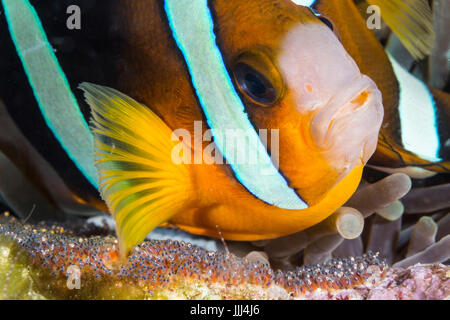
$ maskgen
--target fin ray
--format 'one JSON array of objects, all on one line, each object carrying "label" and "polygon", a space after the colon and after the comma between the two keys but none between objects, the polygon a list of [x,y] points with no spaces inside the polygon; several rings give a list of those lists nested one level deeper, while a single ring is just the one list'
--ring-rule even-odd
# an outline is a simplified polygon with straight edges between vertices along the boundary
[{"label": "fin ray", "polygon": [[381,16],[405,47],[415,59],[421,59],[430,54],[434,44],[435,39],[435,35],[433,23],[433,18],[431,9],[427,0],[365,0],[370,5],[375,5],[379,7],[381,11]]}]

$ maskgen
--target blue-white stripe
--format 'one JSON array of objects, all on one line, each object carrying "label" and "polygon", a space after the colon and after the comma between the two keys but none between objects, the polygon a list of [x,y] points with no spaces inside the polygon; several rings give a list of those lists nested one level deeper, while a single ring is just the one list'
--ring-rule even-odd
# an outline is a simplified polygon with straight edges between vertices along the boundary
[{"label": "blue-white stripe", "polygon": [[173,34],[179,48],[183,54],[191,75],[192,81],[209,125],[212,130],[215,143],[226,159],[230,152],[226,148],[226,130],[238,130],[249,133],[250,148],[232,150],[238,154],[237,159],[248,159],[250,155],[259,155],[260,159],[257,164],[241,163],[234,163],[230,164],[238,180],[253,194],[267,203],[286,209],[304,209],[308,206],[288,185],[284,178],[275,167],[245,112],[244,106],[235,90],[227,71],[221,54],[215,40],[214,23],[206,0],[165,0],[165,9]]},{"label": "blue-white stripe", "polygon": [[424,83],[417,79],[407,71],[389,54],[388,55],[399,83],[400,87],[400,94],[399,109],[401,132],[401,136],[403,147],[407,150],[426,160],[434,162],[438,162],[443,160],[439,157],[440,145],[440,140],[438,131],[436,107],[435,102],[431,93]]},{"label": "blue-white stripe", "polygon": [[293,2],[298,5],[309,7],[312,7],[317,0],[290,0]]},{"label": "blue-white stripe", "polygon": [[98,177],[94,162],[94,140],[66,78],[49,43],[38,15],[28,0],[2,0],[9,29],[17,51],[27,75],[34,94],[46,123],[70,158],[93,186],[97,186]]}]

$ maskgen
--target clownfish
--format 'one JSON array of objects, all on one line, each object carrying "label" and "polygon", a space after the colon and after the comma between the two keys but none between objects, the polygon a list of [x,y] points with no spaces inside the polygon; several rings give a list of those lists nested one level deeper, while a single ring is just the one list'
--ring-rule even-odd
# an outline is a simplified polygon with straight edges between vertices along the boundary
[{"label": "clownfish", "polygon": [[[81,87],[92,110],[100,191],[116,221],[119,240],[125,252],[145,237],[147,233],[166,220],[192,233],[218,237],[218,229],[226,240],[254,240],[278,237],[304,229],[321,221],[343,204],[355,190],[360,181],[362,168],[374,151],[383,114],[381,95],[373,81],[361,73],[352,59],[345,51],[335,33],[312,12],[289,1],[149,1],[143,6],[131,1],[122,8],[126,27],[133,36],[124,41],[127,50],[123,68],[131,71],[118,75],[120,87],[128,96],[112,89],[84,83]],[[186,162],[174,163],[173,152],[179,141],[173,138],[173,131],[179,129],[191,133],[182,139],[190,147]],[[248,135],[249,145],[229,145],[230,131]],[[253,154],[262,155],[257,164],[245,162]],[[257,133],[267,129],[267,142],[263,143]],[[219,153],[227,160],[224,164],[216,160]],[[228,160],[242,156],[245,163]],[[165,35],[153,38],[147,35],[152,32]],[[203,161],[195,164],[195,159],[204,157]],[[261,12],[255,18],[248,13]],[[202,123],[201,128],[194,128],[195,123]]]},{"label": "clownfish", "polygon": [[[258,240],[278,237],[305,229],[322,221],[344,204],[355,191],[361,179],[363,167],[375,151],[384,112],[381,93],[372,79],[362,73],[342,44],[332,22],[309,8],[290,1],[254,0],[241,1],[211,0],[122,1],[117,3],[117,28],[123,31],[120,70],[112,88],[85,82],[79,86],[92,110],[91,128],[93,137],[86,135],[86,125],[76,108],[70,89],[63,81],[52,82],[52,92],[42,77],[54,74],[65,80],[40,26],[35,38],[43,37],[41,43],[22,45],[30,39],[15,29],[14,8],[23,15],[31,9],[30,19],[36,17],[26,0],[3,0],[6,5],[12,36],[48,125],[85,177],[98,188],[115,220],[121,252],[126,254],[154,228],[167,221],[191,233],[233,240]],[[64,101],[64,114],[46,107],[49,102],[56,109],[55,101]],[[41,63],[38,67],[32,58],[39,55]]]},{"label": "clownfish", "polygon": [[[450,94],[427,86],[412,75],[383,48],[372,30],[367,27],[367,15],[361,15],[361,11],[353,0],[326,0],[306,1],[298,0],[313,10],[317,10],[329,18],[340,32],[341,41],[344,47],[354,59],[361,71],[375,81],[383,96],[384,118],[376,151],[368,164],[378,169],[391,173],[401,171],[415,178],[429,177],[437,173],[450,173]],[[419,59],[429,54],[434,44],[434,35],[431,8],[426,0],[395,0],[391,1],[377,0],[366,0],[366,4],[362,5],[364,14],[368,5],[377,5],[381,16],[409,51],[413,57]]]}]

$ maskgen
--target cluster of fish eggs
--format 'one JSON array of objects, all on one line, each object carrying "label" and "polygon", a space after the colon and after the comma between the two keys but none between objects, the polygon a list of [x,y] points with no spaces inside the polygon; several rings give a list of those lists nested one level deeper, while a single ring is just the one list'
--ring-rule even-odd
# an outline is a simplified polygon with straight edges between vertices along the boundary
[{"label": "cluster of fish eggs", "polygon": [[122,261],[119,256],[117,240],[110,236],[96,236],[88,237],[78,236],[72,231],[66,229],[60,225],[42,226],[23,225],[11,218],[0,222],[0,236],[8,238],[26,252],[34,266],[58,278],[70,276],[72,266],[77,266],[83,276],[90,279],[93,286],[96,280],[105,280],[131,284],[151,293],[155,290],[174,288],[181,283],[191,282],[231,286],[250,285],[265,288],[275,285],[285,289],[291,296],[296,297],[320,288],[327,291],[352,288],[365,283],[374,273],[381,274],[385,265],[372,253],[356,258],[334,259],[325,264],[301,267],[289,272],[273,271],[268,264],[247,261],[225,252],[212,252],[184,242],[165,240],[156,240],[146,241],[134,249],[126,261]]}]

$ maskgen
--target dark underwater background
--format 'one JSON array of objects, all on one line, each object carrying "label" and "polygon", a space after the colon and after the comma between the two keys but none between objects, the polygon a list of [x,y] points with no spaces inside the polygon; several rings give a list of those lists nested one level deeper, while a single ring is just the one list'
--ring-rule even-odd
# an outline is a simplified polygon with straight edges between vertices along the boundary
[{"label": "dark underwater background", "polygon": [[[89,107],[84,101],[81,90],[77,89],[78,85],[84,81],[108,85],[112,85],[115,73],[115,68],[120,62],[117,45],[120,41],[120,36],[114,32],[115,28],[112,18],[111,6],[116,0],[103,1],[89,0],[31,0],[30,2],[34,7],[41,21],[50,43],[67,78],[71,88],[87,121],[89,120]],[[84,180],[77,182],[87,188],[92,188],[90,184],[81,176],[73,163],[63,150],[45,123],[17,53],[10,35],[3,11],[0,17],[0,40],[1,46],[0,57],[0,97],[17,126],[37,150],[42,155],[58,170],[66,181]],[[71,15],[65,12],[70,5],[78,5],[81,10],[81,29],[68,29],[66,25],[67,19]]]}]

